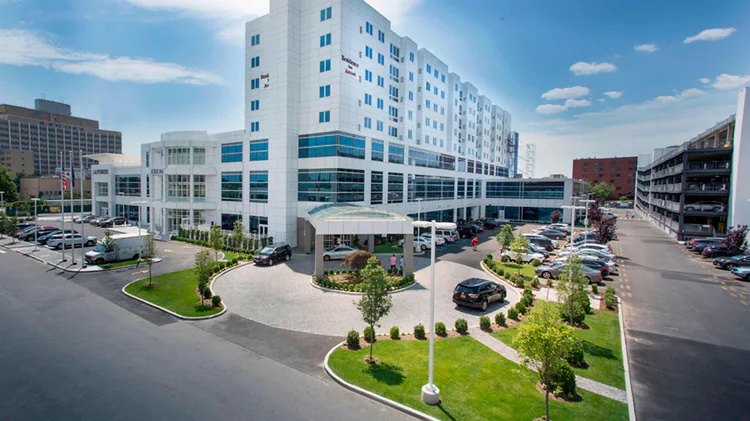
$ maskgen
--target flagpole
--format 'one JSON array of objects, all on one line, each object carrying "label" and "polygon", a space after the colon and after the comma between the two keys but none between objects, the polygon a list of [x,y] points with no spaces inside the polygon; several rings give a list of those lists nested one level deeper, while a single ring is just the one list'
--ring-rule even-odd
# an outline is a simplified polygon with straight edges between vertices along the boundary
[{"label": "flagpole", "polygon": [[[84,214],[84,191],[85,177],[85,173],[83,169],[83,161],[82,150],[79,150],[79,165],[81,169],[81,175],[80,180],[81,184],[80,193],[80,202],[81,210],[80,208],[81,228],[81,233],[82,241],[85,241],[84,230],[85,232],[85,224],[83,220]],[[82,263],[82,267],[85,268],[86,264],[84,256],[84,252],[83,243],[82,244],[81,257]]]},{"label": "flagpole", "polygon": [[61,241],[63,245],[62,248],[62,262],[66,262],[65,255],[65,248],[64,244],[65,232],[65,216],[64,207],[65,203],[64,198],[64,184],[63,180],[64,174],[64,158],[63,153],[65,152],[60,152],[59,161],[61,165],[60,180],[61,202],[61,210],[62,220],[61,218],[62,228]]},{"label": "flagpole", "polygon": [[70,202],[71,210],[70,208],[71,222],[71,265],[76,265],[75,256],[75,247],[74,228],[73,216],[74,212],[74,192],[75,188],[74,183],[75,182],[74,167],[73,152],[72,149],[69,153],[70,159],[71,178],[71,182],[70,191],[71,191],[70,198]]}]

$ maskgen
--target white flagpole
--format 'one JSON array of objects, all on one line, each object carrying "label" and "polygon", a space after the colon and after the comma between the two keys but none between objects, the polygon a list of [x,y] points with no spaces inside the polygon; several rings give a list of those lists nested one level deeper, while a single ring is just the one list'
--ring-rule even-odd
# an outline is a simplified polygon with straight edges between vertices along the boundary
[{"label": "white flagpole", "polygon": [[[81,184],[80,193],[80,202],[81,210],[80,208],[81,228],[81,236],[83,240],[84,238],[85,224],[83,220],[84,214],[84,191],[85,177],[85,173],[83,169],[83,162],[82,149],[79,152],[79,165],[81,170],[80,179]],[[84,256],[84,247],[82,242],[81,258],[82,262],[82,267],[86,268],[86,264]]]},{"label": "white flagpole", "polygon": [[61,165],[60,181],[61,201],[61,211],[62,219],[61,217],[62,230],[62,234],[61,240],[63,245],[62,248],[62,262],[66,262],[65,253],[64,241],[65,235],[64,233],[65,229],[65,218],[64,205],[65,207],[64,194],[65,190],[64,189],[63,177],[64,169],[64,152],[60,152],[59,161]]},{"label": "white flagpole", "polygon": [[[69,185],[71,191],[70,198],[70,204],[71,208],[70,212],[71,218],[71,265],[76,265],[75,256],[75,240],[73,237],[74,225],[73,218],[74,210],[73,212],[74,200],[74,193],[75,187],[71,184]],[[73,153],[72,149],[69,153],[70,159],[71,179],[71,183],[74,178],[74,167]]]}]

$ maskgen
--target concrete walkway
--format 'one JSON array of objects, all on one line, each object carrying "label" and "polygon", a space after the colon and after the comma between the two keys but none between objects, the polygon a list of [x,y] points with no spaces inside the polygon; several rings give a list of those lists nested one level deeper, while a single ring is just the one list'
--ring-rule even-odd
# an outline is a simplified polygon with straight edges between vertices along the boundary
[{"label": "concrete walkway", "polygon": [[[521,358],[513,348],[505,344],[479,328],[474,327],[470,329],[470,336],[502,356],[516,363],[520,363]],[[576,385],[582,389],[623,403],[627,403],[627,397],[625,391],[614,387],[591,380],[580,376],[576,376]]]}]

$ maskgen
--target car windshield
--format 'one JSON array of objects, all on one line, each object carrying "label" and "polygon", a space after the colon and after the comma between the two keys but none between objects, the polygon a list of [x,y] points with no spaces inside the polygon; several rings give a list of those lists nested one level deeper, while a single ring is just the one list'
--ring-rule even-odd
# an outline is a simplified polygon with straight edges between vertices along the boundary
[{"label": "car windshield", "polygon": [[106,252],[106,250],[104,246],[102,245],[98,245],[91,251],[102,253]]},{"label": "car windshield", "polygon": [[266,247],[261,250],[261,253],[268,254],[272,253],[274,250],[274,248],[272,247]]},{"label": "car windshield", "polygon": [[460,293],[465,293],[467,294],[472,293],[472,294],[477,292],[479,288],[478,286],[466,286],[459,284],[456,288],[456,290]]}]

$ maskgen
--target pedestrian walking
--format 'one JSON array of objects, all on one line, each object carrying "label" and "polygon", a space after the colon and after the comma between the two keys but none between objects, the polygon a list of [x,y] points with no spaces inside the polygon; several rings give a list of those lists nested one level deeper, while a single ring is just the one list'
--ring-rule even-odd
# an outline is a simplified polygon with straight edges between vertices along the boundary
[{"label": "pedestrian walking", "polygon": [[392,273],[395,269],[397,264],[397,259],[394,253],[390,258],[390,270]]},{"label": "pedestrian walking", "polygon": [[403,272],[404,264],[404,258],[402,254],[401,256],[398,263],[400,273],[401,272]]},{"label": "pedestrian walking", "polygon": [[478,240],[475,236],[472,240],[472,247],[473,251],[477,251]]}]

